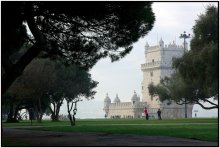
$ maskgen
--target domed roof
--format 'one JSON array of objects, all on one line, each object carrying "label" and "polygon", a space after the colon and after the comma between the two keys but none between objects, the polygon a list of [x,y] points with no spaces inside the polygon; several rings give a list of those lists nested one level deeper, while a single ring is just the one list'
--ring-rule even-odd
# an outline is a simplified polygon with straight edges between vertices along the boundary
[{"label": "domed roof", "polygon": [[115,103],[120,103],[120,99],[118,98],[118,94],[116,94],[116,98],[114,100]]},{"label": "domed roof", "polygon": [[111,100],[108,95],[108,94],[107,92],[106,99],[105,97],[104,102],[111,102]]},{"label": "domed roof", "polygon": [[133,95],[131,100],[134,101],[138,101],[139,99],[139,98],[134,90],[134,95]]}]

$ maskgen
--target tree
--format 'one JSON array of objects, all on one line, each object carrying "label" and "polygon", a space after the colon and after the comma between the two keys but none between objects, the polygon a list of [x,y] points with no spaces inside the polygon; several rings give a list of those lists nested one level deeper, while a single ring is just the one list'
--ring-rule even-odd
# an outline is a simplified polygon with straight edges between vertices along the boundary
[{"label": "tree", "polygon": [[[132,44],[145,35],[152,29],[155,18],[151,8],[151,2],[85,2],[6,2],[6,1],[1,4],[2,10],[2,38],[2,67],[3,71],[2,80],[2,92],[3,94],[19,75],[21,75],[25,67],[36,57],[41,53],[43,53],[45,57],[65,59],[65,62],[69,64],[75,64],[86,69],[90,68],[100,59],[109,56],[114,61],[118,60],[130,52],[132,48]],[[14,63],[10,59],[11,53],[19,50],[21,46],[28,41],[32,44],[21,57]],[[28,36],[24,28],[25,21],[32,35],[33,36]]]},{"label": "tree", "polygon": [[39,122],[41,122],[43,114],[50,104],[50,101],[46,94],[47,94],[49,87],[50,89],[51,82],[54,78],[53,72],[55,68],[51,66],[51,62],[47,59],[36,59],[31,62],[27,67],[24,72],[23,75],[18,78],[11,86],[8,90],[7,92],[12,96],[9,102],[13,103],[13,99],[14,100],[21,102],[23,107],[30,111],[31,109],[34,113],[35,118],[36,117]]},{"label": "tree", "polygon": [[62,95],[63,94],[57,93],[53,93],[53,94],[48,96],[50,100],[49,111],[50,109],[51,117],[52,121],[57,121],[59,120],[59,116],[60,108],[63,103],[64,99]]},{"label": "tree", "polygon": [[28,65],[23,74],[20,78],[21,80],[28,92],[27,96],[25,96],[26,98],[31,99],[31,100],[33,103],[33,109],[38,121],[41,122],[43,115],[50,104],[50,102],[49,98],[47,94],[49,90],[50,87],[53,86],[52,82],[55,77],[54,72],[54,68],[49,59],[35,59]]},{"label": "tree", "polygon": [[[60,61],[55,60],[51,61],[50,59],[36,59],[29,64],[25,70],[23,75],[16,80],[10,88],[9,91],[12,94],[17,97],[12,97],[12,98],[25,103],[30,113],[31,107],[38,121],[41,122],[43,114],[49,109],[51,113],[51,117],[53,121],[59,121],[59,111],[64,99],[68,100],[68,104],[75,104],[74,111],[75,113],[73,117],[70,112],[72,111],[73,107],[69,107],[69,113],[71,117],[71,123],[75,125],[76,104],[77,102],[83,100],[78,97],[85,95],[88,97],[92,96],[95,92],[91,90],[97,86],[97,82],[93,81],[89,73],[84,70],[73,65],[65,65]],[[9,102],[13,103],[11,98]]]},{"label": "tree", "polygon": [[[218,8],[212,6],[208,6],[205,14],[200,15],[198,20],[193,28],[194,36],[191,42],[191,50],[185,54],[181,58],[175,59],[174,58],[173,65],[177,72],[169,78],[165,78],[158,86],[150,85],[149,90],[150,94],[155,95],[159,95],[161,100],[173,100],[179,104],[192,103],[199,104],[202,108],[207,109],[213,109],[218,108],[218,104],[209,100],[212,98],[217,101],[219,97],[219,89],[218,84],[219,80],[218,71],[219,66],[218,59],[219,51],[218,46],[219,42],[218,37]],[[207,102],[212,106],[205,106],[200,102]]]},{"label": "tree", "polygon": [[[70,79],[64,79],[64,78],[66,74],[66,70],[67,70],[66,66],[59,61],[51,61],[51,67],[53,67],[54,71],[49,75],[53,75],[53,79],[51,79],[50,86],[48,89],[47,95],[50,100],[50,104],[49,109],[52,115],[51,114],[52,121],[57,121],[59,120],[59,116],[60,108],[63,103],[64,99],[64,93],[66,90],[71,88],[66,88],[66,87],[65,83],[69,83],[67,82],[71,80],[71,77],[68,78]],[[71,69],[74,70],[76,69]]]},{"label": "tree", "polygon": [[64,74],[62,76],[63,82],[62,80],[63,86],[63,96],[67,102],[68,116],[70,120],[72,126],[75,125],[75,116],[77,112],[77,102],[82,101],[82,99],[83,95],[86,99],[93,99],[94,94],[97,92],[93,91],[93,89],[97,86],[98,82],[92,80],[90,74],[84,70],[81,69],[75,66],[67,66]]},{"label": "tree", "polygon": [[2,106],[3,110],[6,109],[8,109],[5,112],[6,115],[7,113],[7,118],[6,122],[18,122],[18,121],[17,117],[20,105],[20,102],[17,100],[15,98],[12,94],[8,93],[6,93],[3,95],[4,101],[2,102]]}]

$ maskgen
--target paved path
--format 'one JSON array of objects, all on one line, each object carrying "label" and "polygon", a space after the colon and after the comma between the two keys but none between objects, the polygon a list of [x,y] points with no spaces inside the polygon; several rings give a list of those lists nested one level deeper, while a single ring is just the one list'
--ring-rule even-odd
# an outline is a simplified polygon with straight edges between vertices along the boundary
[{"label": "paved path", "polygon": [[159,136],[151,136],[129,135],[112,134],[96,133],[81,133],[61,132],[39,131],[34,131],[21,129],[11,128],[7,128],[3,127],[2,138],[6,138],[12,141],[15,141],[29,144],[32,146],[208,146],[218,146],[218,142],[212,142],[196,140],[189,139],[183,138],[179,138]]}]

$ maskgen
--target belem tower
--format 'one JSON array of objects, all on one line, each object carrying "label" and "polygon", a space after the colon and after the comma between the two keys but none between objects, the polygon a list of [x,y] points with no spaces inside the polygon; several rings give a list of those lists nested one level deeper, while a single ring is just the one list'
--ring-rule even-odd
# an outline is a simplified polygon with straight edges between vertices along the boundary
[{"label": "belem tower", "polygon": [[[138,118],[142,117],[143,113],[144,107],[147,107],[150,117],[154,117],[157,118],[157,110],[160,108],[162,112],[161,114],[162,118],[185,118],[185,105],[179,105],[173,102],[169,105],[167,101],[160,102],[159,98],[150,96],[148,90],[148,85],[151,83],[158,84],[162,78],[166,76],[170,76],[174,71],[172,68],[172,60],[174,57],[178,57],[182,56],[185,52],[183,46],[178,46],[175,42],[168,44],[170,45],[165,45],[163,40],[161,38],[157,46],[150,46],[146,42],[145,49],[145,63],[141,65],[141,69],[143,73],[143,80],[141,84],[142,90],[142,100],[140,100],[140,97],[135,91],[130,102],[121,102],[117,94],[113,102],[112,102],[107,93],[106,99],[105,97],[104,102],[104,107],[103,109],[107,118]],[[192,118],[192,112],[193,104],[186,104],[187,116],[188,118]],[[186,51],[187,49],[187,42],[185,42]]]}]

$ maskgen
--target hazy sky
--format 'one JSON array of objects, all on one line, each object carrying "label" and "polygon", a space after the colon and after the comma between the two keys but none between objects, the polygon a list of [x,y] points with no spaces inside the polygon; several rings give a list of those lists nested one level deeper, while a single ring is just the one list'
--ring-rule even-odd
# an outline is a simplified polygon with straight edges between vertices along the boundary
[{"label": "hazy sky", "polygon": [[[192,34],[192,28],[195,24],[195,20],[198,19],[198,15],[204,12],[207,5],[212,3],[198,2],[154,2],[152,5],[153,11],[156,17],[155,23],[153,28],[148,35],[143,38],[139,39],[138,43],[135,43],[132,52],[124,58],[117,62],[111,63],[109,58],[101,60],[94,66],[91,72],[93,79],[99,82],[98,86],[96,89],[97,93],[95,96],[95,100],[104,100],[107,92],[113,101],[117,93],[121,101],[130,101],[133,94],[134,90],[141,96],[141,82],[143,78],[142,72],[139,66],[144,63],[145,59],[144,51],[144,47],[147,41],[151,47],[151,45],[157,45],[158,40],[162,37],[166,45],[174,41],[179,45],[183,43],[183,39],[179,38],[180,34],[184,32]],[[187,41],[189,42],[189,38]]]}]

